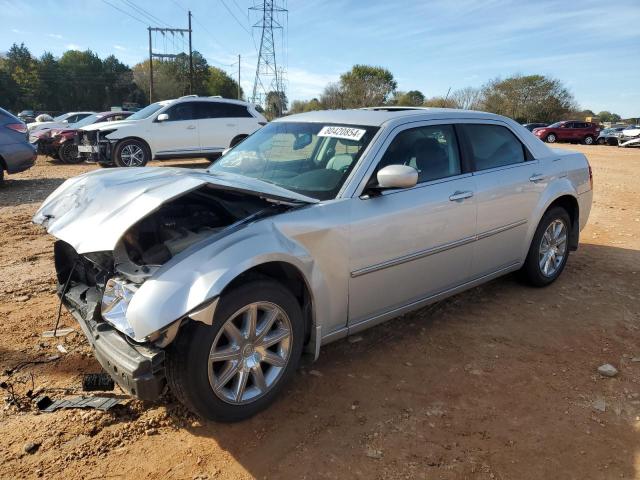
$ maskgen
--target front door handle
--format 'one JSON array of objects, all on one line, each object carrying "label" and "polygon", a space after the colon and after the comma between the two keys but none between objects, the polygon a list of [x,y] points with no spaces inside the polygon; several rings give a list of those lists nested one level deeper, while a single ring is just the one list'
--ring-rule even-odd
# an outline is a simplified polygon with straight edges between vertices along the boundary
[{"label": "front door handle", "polygon": [[190,129],[194,129],[197,127],[194,125],[190,125],[185,128],[192,130]]},{"label": "front door handle", "polygon": [[470,198],[474,195],[472,191],[456,191],[456,192],[449,196],[449,200],[452,201],[461,201],[465,199]]},{"label": "front door handle", "polygon": [[533,174],[529,179],[530,182],[536,183],[544,180],[545,178],[546,177],[542,174]]}]

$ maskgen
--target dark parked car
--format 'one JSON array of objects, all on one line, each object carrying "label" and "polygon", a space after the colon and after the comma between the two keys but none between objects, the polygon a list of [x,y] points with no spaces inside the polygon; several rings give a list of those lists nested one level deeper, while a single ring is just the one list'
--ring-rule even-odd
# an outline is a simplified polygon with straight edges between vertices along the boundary
[{"label": "dark parked car", "polygon": [[34,110],[23,110],[17,114],[17,117],[22,121],[26,123],[30,123],[35,121],[36,113]]},{"label": "dark parked car", "polygon": [[27,129],[26,124],[12,114],[1,108],[0,109],[0,183],[2,182],[5,171],[10,174],[17,173],[28,169],[33,165],[36,157],[36,149],[28,142]]},{"label": "dark parked car", "polygon": [[105,111],[107,112],[96,113],[86,117],[75,123],[71,124],[64,128],[45,130],[37,132],[33,135],[37,141],[31,143],[37,144],[38,153],[50,156],[54,158],[58,158],[65,163],[78,163],[84,159],[78,155],[78,147],[74,140],[78,129],[95,123],[119,121],[127,119],[134,112],[122,111]]},{"label": "dark parked car", "polygon": [[589,145],[594,144],[600,133],[600,129],[598,125],[591,122],[569,121],[560,121],[546,127],[533,129],[533,133],[540,139],[549,143],[562,142],[583,143]]},{"label": "dark parked car", "polygon": [[527,123],[522,125],[530,131],[532,131],[536,128],[546,127],[549,124],[545,123]]}]

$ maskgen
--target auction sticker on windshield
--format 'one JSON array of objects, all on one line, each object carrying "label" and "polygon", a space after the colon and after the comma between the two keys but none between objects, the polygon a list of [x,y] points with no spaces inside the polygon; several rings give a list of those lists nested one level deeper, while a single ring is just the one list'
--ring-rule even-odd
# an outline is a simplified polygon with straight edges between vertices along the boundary
[{"label": "auction sticker on windshield", "polygon": [[357,141],[361,139],[366,132],[366,130],[362,129],[348,127],[338,126],[324,126],[317,135],[319,137],[330,137]]}]

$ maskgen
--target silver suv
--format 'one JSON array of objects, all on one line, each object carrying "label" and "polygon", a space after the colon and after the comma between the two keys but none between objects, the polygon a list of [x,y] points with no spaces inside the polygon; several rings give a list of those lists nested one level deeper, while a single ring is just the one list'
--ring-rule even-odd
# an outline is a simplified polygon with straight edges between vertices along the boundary
[{"label": "silver suv", "polygon": [[55,245],[55,262],[62,300],[80,323],[101,364],[125,390],[141,398],[156,399],[166,384],[187,406],[205,418],[228,421],[249,417],[270,404],[292,375],[304,350],[317,359],[321,346],[507,273],[516,271],[533,286],[544,287],[560,276],[587,220],[592,202],[592,174],[584,154],[551,149],[511,119],[487,113],[455,110],[382,108],[344,111],[320,111],[291,116],[272,122],[226,153],[207,170],[165,168],[93,172],[68,180],[47,199],[33,218],[59,239]]}]

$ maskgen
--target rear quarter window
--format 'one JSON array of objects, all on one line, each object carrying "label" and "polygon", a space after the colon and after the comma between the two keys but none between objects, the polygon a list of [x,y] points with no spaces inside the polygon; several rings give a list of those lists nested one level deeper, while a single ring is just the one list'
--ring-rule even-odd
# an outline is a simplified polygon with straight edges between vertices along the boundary
[{"label": "rear quarter window", "polygon": [[478,171],[525,162],[527,158],[526,151],[523,145],[513,133],[507,128],[499,125],[479,124],[461,124],[457,126],[464,132],[467,148],[467,155],[471,157],[470,159],[475,170]]}]

